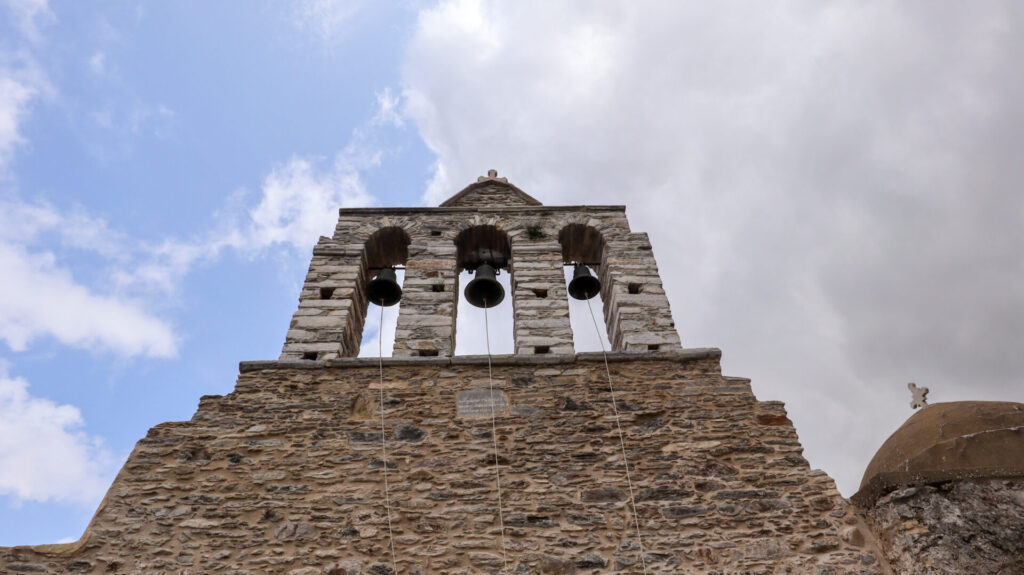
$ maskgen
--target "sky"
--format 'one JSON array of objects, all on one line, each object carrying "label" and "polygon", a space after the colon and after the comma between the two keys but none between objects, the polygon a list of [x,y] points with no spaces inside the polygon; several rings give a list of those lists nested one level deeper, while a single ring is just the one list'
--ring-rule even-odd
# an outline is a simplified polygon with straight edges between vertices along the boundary
[{"label": "sky", "polygon": [[[331,234],[340,206],[435,206],[492,168],[547,205],[625,204],[633,230],[649,233],[684,346],[722,348],[725,375],[750,377],[758,399],[785,401],[812,466],[827,471],[849,497],[877,446],[911,414],[907,382],[931,388],[929,400],[1024,400],[1024,161],[1023,5],[1013,2],[549,2],[302,0],[289,3],[0,0],[0,546],[77,540],[136,441],[158,422],[189,420],[201,395],[230,393],[239,361],[277,358],[316,239]],[[497,308],[492,331],[495,354],[512,350]],[[377,327],[367,329],[363,353],[376,347]],[[395,311],[385,312],[384,347]]]}]

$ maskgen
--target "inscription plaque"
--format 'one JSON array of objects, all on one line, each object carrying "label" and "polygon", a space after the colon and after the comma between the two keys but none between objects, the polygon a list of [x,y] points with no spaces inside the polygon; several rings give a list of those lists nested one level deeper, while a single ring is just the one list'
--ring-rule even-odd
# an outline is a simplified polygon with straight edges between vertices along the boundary
[{"label": "inscription plaque", "polygon": [[493,410],[496,415],[501,415],[507,412],[509,404],[506,394],[498,390],[493,390],[493,396],[489,389],[474,389],[457,393],[457,413],[460,418],[490,418]]}]

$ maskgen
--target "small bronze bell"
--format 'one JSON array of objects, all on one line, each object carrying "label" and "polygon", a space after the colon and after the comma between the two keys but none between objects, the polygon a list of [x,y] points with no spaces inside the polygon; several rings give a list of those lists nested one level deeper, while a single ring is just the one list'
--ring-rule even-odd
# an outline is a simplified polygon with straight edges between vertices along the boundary
[{"label": "small bronze bell", "polygon": [[584,264],[576,263],[574,269],[573,279],[569,282],[568,291],[571,297],[578,300],[589,300],[600,292],[601,285],[600,280],[592,275],[590,271]]},{"label": "small bronze bell", "polygon": [[397,281],[396,270],[392,267],[383,267],[377,275],[369,284],[367,290],[367,294],[369,301],[382,307],[388,307],[394,305],[400,301],[402,296],[402,290]]},{"label": "small bronze bell", "polygon": [[496,269],[490,265],[485,263],[478,266],[475,271],[475,277],[467,285],[464,291],[467,301],[476,307],[491,308],[496,306],[503,301],[505,293],[504,289],[496,279]]}]

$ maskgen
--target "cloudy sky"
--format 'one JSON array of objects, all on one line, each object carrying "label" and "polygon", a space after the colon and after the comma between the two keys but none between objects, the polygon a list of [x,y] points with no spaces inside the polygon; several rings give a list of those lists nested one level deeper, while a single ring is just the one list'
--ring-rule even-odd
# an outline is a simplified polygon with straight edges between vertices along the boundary
[{"label": "cloudy sky", "polygon": [[759,399],[785,401],[813,466],[825,469],[850,496],[875,448],[910,414],[908,381],[930,387],[932,402],[968,399],[1024,400],[1024,160],[1023,5],[1013,2],[503,2],[458,0],[435,3],[308,0],[286,3],[0,1],[0,545],[76,540],[135,442],[158,422],[189,419],[201,395],[230,393],[240,360],[277,358],[315,239],[331,232],[338,207],[435,205],[493,167],[546,204],[626,204],[633,229],[650,233],[684,345],[721,347],[725,374],[750,377]]}]

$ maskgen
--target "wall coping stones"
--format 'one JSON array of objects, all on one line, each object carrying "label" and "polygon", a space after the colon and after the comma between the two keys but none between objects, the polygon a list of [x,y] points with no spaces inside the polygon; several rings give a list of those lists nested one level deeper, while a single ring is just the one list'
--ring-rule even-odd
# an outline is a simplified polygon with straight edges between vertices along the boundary
[{"label": "wall coping stones", "polygon": [[626,212],[626,205],[591,205],[581,206],[514,206],[510,207],[492,206],[436,207],[374,207],[352,208],[339,208],[339,215],[412,215],[419,216],[432,213],[510,213],[514,214],[529,213],[562,212],[589,213],[610,211],[615,212]]},{"label": "wall coping stones", "polygon": [[[244,361],[239,363],[239,372],[243,373],[272,369],[298,369],[341,368],[377,366],[379,359],[371,357],[357,357],[355,358],[339,358],[322,361],[302,360],[266,360]],[[674,360],[682,363],[705,359],[721,359],[721,352],[720,348],[690,348],[677,351],[661,351],[657,352],[641,351],[631,351],[608,352],[607,356],[610,363],[631,361],[657,361]],[[587,362],[603,362],[602,352],[584,352],[575,354],[520,355],[504,355],[492,356],[491,364],[499,366],[573,364]],[[401,357],[383,358],[383,364],[389,366],[418,365],[487,365],[487,355],[468,355],[449,357]]]}]

